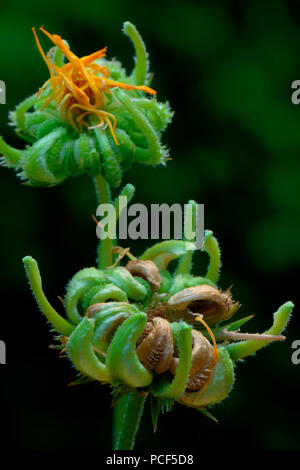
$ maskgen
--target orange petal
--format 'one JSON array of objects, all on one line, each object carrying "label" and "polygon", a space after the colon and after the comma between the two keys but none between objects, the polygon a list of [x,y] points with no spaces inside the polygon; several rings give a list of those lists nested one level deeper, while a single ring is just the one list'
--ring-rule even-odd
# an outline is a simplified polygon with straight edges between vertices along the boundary
[{"label": "orange petal", "polygon": [[85,56],[81,58],[80,59],[85,66],[86,66],[98,59],[99,59],[106,56],[107,47],[104,47],[104,48],[87,56]]},{"label": "orange petal", "polygon": [[105,79],[106,82],[108,86],[113,87],[117,87],[129,90],[134,89],[147,92],[147,93],[155,95],[157,92],[149,87],[143,85],[139,86],[136,86],[128,84],[115,81],[109,79]]}]

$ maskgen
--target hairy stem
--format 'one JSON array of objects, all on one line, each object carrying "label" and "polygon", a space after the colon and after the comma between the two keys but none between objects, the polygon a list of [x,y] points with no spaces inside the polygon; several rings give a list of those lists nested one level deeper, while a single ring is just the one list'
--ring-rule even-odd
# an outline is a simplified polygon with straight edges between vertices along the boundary
[{"label": "hairy stem", "polygon": [[113,433],[113,450],[132,450],[134,446],[136,437],[143,411],[146,398],[147,397],[140,394],[133,390],[121,398],[114,408]]},{"label": "hairy stem", "polygon": [[[99,269],[101,269],[112,265],[112,255],[113,239],[109,237],[100,240],[98,248],[97,257],[97,265]],[[101,174],[98,174],[94,179],[98,203],[104,204],[107,203],[111,203],[111,196],[110,187],[106,180],[105,180]]]}]

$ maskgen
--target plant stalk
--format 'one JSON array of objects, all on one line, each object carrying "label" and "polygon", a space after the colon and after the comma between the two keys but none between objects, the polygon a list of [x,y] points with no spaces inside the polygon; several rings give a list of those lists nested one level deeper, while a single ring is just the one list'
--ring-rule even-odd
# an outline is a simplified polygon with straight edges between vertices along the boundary
[{"label": "plant stalk", "polygon": [[[97,265],[99,269],[104,269],[102,268],[108,267],[112,265],[112,254],[113,240],[110,236],[106,238],[102,238],[99,243],[97,253]],[[94,179],[98,203],[104,204],[111,203],[111,195],[110,186],[100,173]]]},{"label": "plant stalk", "polygon": [[[134,446],[136,437],[143,411],[146,399],[146,395],[138,394],[134,389],[121,398],[115,406],[113,412],[113,450],[132,450]],[[109,237],[101,239],[98,247],[97,258],[97,263],[99,270],[112,265],[112,254],[113,240]],[[97,200],[98,204],[111,203],[111,195],[110,186],[100,173],[94,179]],[[131,185],[127,185],[122,192],[131,200],[135,188]],[[116,208],[118,215],[120,209],[118,204]]]},{"label": "plant stalk", "polygon": [[113,450],[131,450],[134,448],[135,440],[139,426],[143,411],[146,399],[146,395],[142,395],[133,390],[132,391],[123,396],[114,407],[113,428]]}]

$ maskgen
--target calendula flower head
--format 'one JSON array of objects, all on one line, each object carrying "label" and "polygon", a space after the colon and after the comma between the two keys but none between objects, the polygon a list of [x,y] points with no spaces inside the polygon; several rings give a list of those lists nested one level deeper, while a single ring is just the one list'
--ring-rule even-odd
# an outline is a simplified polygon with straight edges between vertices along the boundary
[{"label": "calendula flower head", "polygon": [[[219,245],[211,231],[206,231],[202,250],[208,253],[210,260],[207,272],[202,276],[191,275],[192,251],[185,240],[167,240],[154,245],[137,258],[129,250],[114,245],[113,251],[117,258],[111,266],[86,268],[76,273],[67,286],[64,302],[66,319],[59,315],[46,301],[37,264],[31,257],[25,257],[24,263],[33,292],[43,312],[59,335],[57,348],[67,355],[79,373],[79,377],[74,383],[81,383],[93,379],[112,387],[113,403],[132,389],[151,397],[153,423],[156,430],[159,412],[169,411],[175,402],[195,408],[215,420],[207,408],[222,401],[230,394],[235,378],[235,365],[237,361],[250,355],[271,342],[285,339],[281,334],[289,319],[293,306],[291,302],[284,303],[274,315],[273,325],[262,334],[243,333],[239,330],[253,315],[228,323],[240,306],[238,302],[233,301],[230,288],[223,292],[217,285],[221,263]],[[176,259],[180,262],[174,272],[169,271],[169,262]],[[189,201],[193,206],[193,219],[196,215],[196,203]],[[127,256],[130,260],[123,264]]]},{"label": "calendula flower head", "polygon": [[161,143],[161,134],[173,117],[168,103],[159,103],[155,97],[156,91],[149,87],[151,76],[148,70],[149,65],[144,43],[132,23],[126,22],[123,31],[131,38],[136,49],[136,61],[134,71],[128,76],[118,61],[106,59],[106,47],[89,55],[80,58],[73,53],[67,43],[59,35],[51,34],[41,26],[40,30],[54,44],[47,54],[43,50],[37,31],[33,28],[34,37],[39,51],[48,68],[50,77],[35,94],[24,101],[9,116],[19,135],[30,144],[23,151],[14,149],[0,139],[0,151],[3,155],[2,164],[15,168],[22,179],[28,184],[40,186],[58,184],[70,176],[75,176],[85,173],[95,176],[101,173],[111,186],[119,186],[123,171],[129,168],[134,161],[150,165],[165,164],[168,157],[168,151]]},{"label": "calendula flower head", "polygon": [[[72,52],[60,36],[51,34],[42,27],[40,29],[53,43],[62,53],[69,62],[60,67],[56,65],[52,57],[53,50],[50,50],[46,56],[42,48],[34,27],[33,31],[38,48],[49,70],[50,78],[42,87],[38,94],[38,96],[51,84],[51,90],[41,109],[45,109],[53,100],[61,113],[62,118],[71,123],[76,130],[84,126],[90,128],[99,128],[108,126],[113,136],[116,145],[119,145],[114,132],[116,125],[116,117],[111,113],[105,111],[107,100],[107,95],[111,93],[110,89],[116,87],[127,90],[140,90],[155,96],[156,91],[144,85],[137,86],[116,81],[110,79],[110,68],[106,65],[101,65],[95,61],[98,61],[106,56],[106,47],[85,57],[79,58]],[[92,126],[88,119],[92,116],[95,116],[99,123]]]}]

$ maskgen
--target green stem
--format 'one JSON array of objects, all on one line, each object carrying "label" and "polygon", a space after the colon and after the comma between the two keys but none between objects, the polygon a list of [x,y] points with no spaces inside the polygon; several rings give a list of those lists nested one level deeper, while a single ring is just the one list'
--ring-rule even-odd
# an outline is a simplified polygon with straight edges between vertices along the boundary
[{"label": "green stem", "polygon": [[[134,391],[123,396],[114,408],[113,429],[113,446],[114,450],[129,450],[133,449],[137,432],[139,427],[140,421],[143,411],[146,397],[138,394]],[[99,269],[112,265],[112,254],[113,240],[110,238],[100,240],[98,249],[97,262]],[[97,198],[98,203],[106,203],[111,202],[111,193],[109,185],[100,173],[94,179]],[[123,191],[130,201],[133,196],[134,188],[132,185],[127,185]],[[116,201],[117,211],[120,212],[119,199]]]},{"label": "green stem", "polygon": [[132,450],[134,446],[136,435],[138,430],[144,407],[146,396],[139,394],[134,390],[132,390],[120,399],[116,406],[114,408],[113,433],[113,450]]},{"label": "green stem", "polygon": [[[112,265],[112,248],[114,244],[117,244],[117,238],[113,239],[108,237],[109,238],[101,240],[98,250],[98,268],[101,269]],[[122,190],[119,195],[116,199],[113,204],[115,211],[115,223],[117,223],[121,212],[125,209],[126,205],[130,202],[133,197],[135,190],[134,186],[128,183]],[[111,202],[110,186],[102,176],[103,175],[99,175],[95,177],[95,184],[98,203],[104,203]],[[109,258],[109,252],[111,255]]]},{"label": "green stem", "polygon": [[[101,239],[98,247],[97,258],[97,265],[99,269],[101,269],[112,265],[112,255],[113,239],[109,237],[104,239]],[[106,180],[105,180],[101,174],[98,174],[94,179],[98,203],[104,204],[107,203],[111,203],[111,194],[110,187]]]},{"label": "green stem", "polygon": [[110,187],[108,183],[106,181],[101,174],[98,174],[94,179],[97,201],[99,204],[102,203],[111,202],[111,196]]}]

